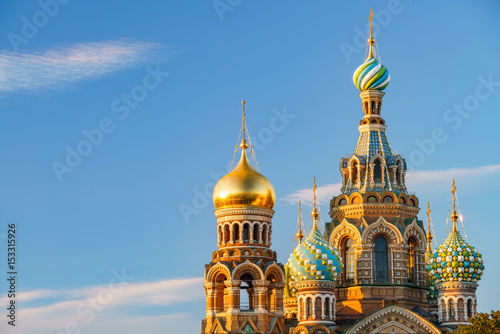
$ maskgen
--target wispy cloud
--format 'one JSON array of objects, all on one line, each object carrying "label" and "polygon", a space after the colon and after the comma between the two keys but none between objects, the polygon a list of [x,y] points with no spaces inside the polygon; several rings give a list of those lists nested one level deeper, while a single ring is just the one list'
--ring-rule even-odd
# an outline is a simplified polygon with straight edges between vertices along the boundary
[{"label": "wispy cloud", "polygon": [[[133,283],[118,283],[71,290],[37,290],[18,293],[17,301],[22,306],[22,322],[20,318],[17,327],[20,333],[48,333],[52,331],[59,332],[69,325],[75,325],[85,331],[97,334],[113,332],[126,333],[161,333],[168,329],[178,327],[179,331],[186,325],[194,323],[190,314],[180,312],[177,308],[179,304],[192,302],[203,303],[204,295],[202,287],[204,279],[198,278],[176,279],[151,282]],[[165,307],[176,305],[176,314],[168,313]],[[0,305],[7,305],[8,298],[4,297],[0,299]],[[157,308],[159,312],[151,312],[151,307]],[[0,333],[3,325],[7,326],[3,322],[0,326]],[[186,332],[193,332],[198,326]],[[31,307],[28,305],[44,305]]]},{"label": "wispy cloud", "polygon": [[[477,184],[479,179],[500,173],[500,164],[498,165],[481,166],[470,168],[455,168],[444,170],[434,170],[411,172],[408,173],[406,179],[407,188],[411,191],[428,190],[431,188],[435,189],[439,187],[450,187],[452,178],[459,180],[462,186],[469,184]],[[317,188],[317,192],[320,203],[328,203],[333,196],[340,194],[341,183],[323,185]],[[312,189],[301,189],[284,197],[282,201],[289,204],[295,204],[300,200],[306,203],[310,203],[312,196]]]},{"label": "wispy cloud", "polygon": [[62,88],[69,84],[73,84],[84,81],[94,80],[118,71],[136,67],[149,62],[158,61],[166,56],[166,49],[163,45],[132,40],[122,40],[118,41],[110,41],[83,43],[56,47],[44,52],[32,53],[19,53],[4,51],[0,51],[0,92],[5,93],[23,90],[54,89]]}]

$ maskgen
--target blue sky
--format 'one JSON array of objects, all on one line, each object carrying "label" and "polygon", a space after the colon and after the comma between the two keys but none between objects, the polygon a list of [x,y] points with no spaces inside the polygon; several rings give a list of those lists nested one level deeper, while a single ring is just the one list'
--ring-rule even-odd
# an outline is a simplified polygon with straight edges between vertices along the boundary
[{"label": "blue sky", "polygon": [[[19,303],[18,325],[13,333],[62,333],[77,329],[84,333],[163,333],[166,328],[198,332],[205,310],[202,282],[203,268],[216,248],[216,225],[211,198],[213,184],[231,162],[241,122],[241,100],[247,100],[247,118],[261,172],[273,182],[278,200],[275,209],[272,246],[284,264],[291,250],[297,215],[296,199],[309,200],[313,175],[318,182],[323,221],[328,221],[328,200],[339,191],[340,174],[337,166],[342,155],[354,152],[362,110],[351,75],[364,58],[367,22],[370,6],[374,7],[378,46],[383,63],[392,74],[382,110],[391,147],[405,156],[412,168],[408,178],[408,191],[416,193],[423,209],[430,200],[437,241],[442,242],[450,203],[451,178],[456,178],[460,208],[469,240],[484,255],[486,270],[477,293],[482,313],[498,307],[496,251],[500,229],[496,210],[500,181],[497,108],[500,103],[500,78],[498,33],[500,5],[495,1],[474,2],[466,1],[294,1],[52,1],[1,2],[0,7],[0,151],[4,155],[0,176],[0,255],[5,253],[5,235],[9,221],[18,223]],[[0,303],[5,304],[8,298],[2,293]],[[418,217],[425,220],[425,208]],[[79,159],[72,152],[83,152]],[[7,290],[2,278],[1,291]]]}]

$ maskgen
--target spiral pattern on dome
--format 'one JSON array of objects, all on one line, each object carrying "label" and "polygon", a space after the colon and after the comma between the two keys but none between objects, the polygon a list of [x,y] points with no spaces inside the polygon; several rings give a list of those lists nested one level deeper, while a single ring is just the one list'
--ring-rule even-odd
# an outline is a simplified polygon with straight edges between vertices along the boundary
[{"label": "spiral pattern on dome", "polygon": [[377,58],[371,57],[367,59],[362,65],[357,68],[353,76],[353,80],[355,85],[360,91],[369,90],[384,90],[388,85],[390,81],[390,75],[387,69],[383,65],[378,62]]},{"label": "spiral pattern on dome", "polygon": [[450,281],[463,281],[475,283],[481,279],[484,268],[482,256],[475,248],[464,241],[458,231],[455,231],[450,233],[446,241],[440,246],[436,250],[427,262],[427,268],[431,277],[436,283]]},{"label": "spiral pattern on dome", "polygon": [[290,276],[294,281],[309,280],[326,280],[335,281],[337,277],[342,271],[342,259],[340,253],[330,244],[324,239],[319,230],[313,229],[305,241],[296,247],[292,253],[287,264],[290,270]]}]

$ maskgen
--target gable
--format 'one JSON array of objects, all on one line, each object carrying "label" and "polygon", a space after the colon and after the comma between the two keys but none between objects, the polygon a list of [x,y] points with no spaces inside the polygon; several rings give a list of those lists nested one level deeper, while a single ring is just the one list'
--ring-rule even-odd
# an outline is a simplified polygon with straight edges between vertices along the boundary
[{"label": "gable", "polygon": [[381,334],[418,333],[441,334],[441,331],[433,324],[419,315],[407,309],[397,305],[391,305],[377,311],[362,319],[350,328],[348,330],[345,334],[355,334],[368,333]]}]

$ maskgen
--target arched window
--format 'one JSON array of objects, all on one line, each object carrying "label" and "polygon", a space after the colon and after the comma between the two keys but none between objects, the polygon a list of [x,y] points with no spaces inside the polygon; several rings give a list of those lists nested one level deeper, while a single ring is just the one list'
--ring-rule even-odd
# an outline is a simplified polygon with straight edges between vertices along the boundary
[{"label": "arched window", "polygon": [[375,283],[388,283],[388,245],[387,241],[384,237],[380,236],[375,239],[374,245],[375,243],[375,250],[374,248],[375,256]]},{"label": "arched window", "polygon": [[416,284],[415,283],[416,274],[415,271],[415,243],[413,239],[414,238],[410,238],[408,242],[407,261],[407,265],[408,283]]},{"label": "arched window", "polygon": [[221,312],[225,310],[224,295],[225,286],[223,282],[228,278],[223,273],[217,275],[215,280],[216,284],[216,288],[215,301],[216,312]]},{"label": "arched window", "polygon": [[472,303],[472,299],[469,299],[467,302],[467,314],[469,318],[473,316],[473,310]]},{"label": "arched window", "polygon": [[378,102],[377,114],[380,115],[381,106],[381,102]]},{"label": "arched window", "polygon": [[365,102],[364,107],[364,114],[367,115],[368,113],[368,102]]},{"label": "arched window", "polygon": [[324,302],[325,304],[324,309],[325,307],[325,316],[328,317],[330,316],[330,299],[331,298],[327,297]]},{"label": "arched window", "polygon": [[373,100],[371,103],[371,112],[372,114],[376,113],[375,110],[375,103]]},{"label": "arched window", "polygon": [[354,255],[354,248],[352,247],[353,243],[353,239],[349,238],[345,240],[344,252],[344,256],[345,278],[345,283],[348,284],[352,284],[354,283],[355,275],[355,267],[354,262],[355,264]]},{"label": "arched window", "polygon": [[247,223],[246,222],[243,226],[243,241],[248,242],[249,240],[249,224]]},{"label": "arched window", "polygon": [[267,223],[263,229],[263,235],[262,239],[264,244],[267,244],[268,240],[268,226]]},{"label": "arched window", "polygon": [[379,160],[377,160],[375,161],[374,172],[374,178],[376,183],[380,183],[382,178],[381,168],[381,164]]},{"label": "arched window", "polygon": [[448,303],[449,303],[449,312],[450,318],[455,317],[455,314],[454,301],[450,299]]},{"label": "arched window", "polygon": [[352,165],[353,166],[352,170],[353,174],[351,178],[353,184],[357,182],[358,166],[357,161],[354,161]]},{"label": "arched window", "polygon": [[258,224],[254,224],[253,229],[253,240],[254,242],[258,242],[258,241],[259,235],[258,237],[259,226]]},{"label": "arched window", "polygon": [[239,225],[235,223],[233,226],[234,226],[234,240],[233,238],[234,242],[235,242],[239,241],[240,235],[240,230]]},{"label": "arched window", "polygon": [[312,314],[312,309],[313,311],[312,304],[312,298],[308,297],[310,298],[307,298],[307,307],[306,314],[307,316],[305,317],[309,318]]},{"label": "arched window", "polygon": [[225,225],[224,228],[225,234],[224,232],[225,238],[225,243],[228,243],[230,241],[230,237],[231,238],[229,225]]},{"label": "arched window", "polygon": [[240,278],[242,281],[240,288],[240,310],[244,311],[247,310],[252,310],[254,309],[254,305],[253,300],[254,299],[253,288],[252,284],[253,278],[250,274],[247,273],[243,275]]}]

